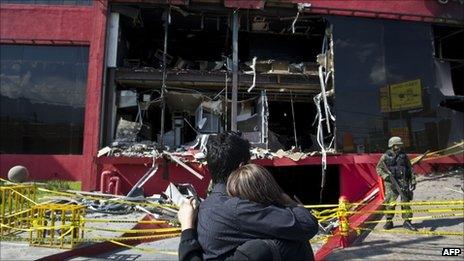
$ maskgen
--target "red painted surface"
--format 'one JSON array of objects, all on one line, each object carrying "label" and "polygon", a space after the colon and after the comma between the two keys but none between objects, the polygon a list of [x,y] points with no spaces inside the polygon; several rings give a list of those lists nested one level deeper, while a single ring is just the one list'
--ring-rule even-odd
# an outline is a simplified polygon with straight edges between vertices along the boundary
[{"label": "red painted surface", "polygon": [[23,165],[28,167],[32,179],[38,180],[49,179],[59,179],[82,180],[84,189],[94,189],[96,185],[97,171],[93,159],[97,152],[98,148],[100,121],[100,108],[102,81],[107,9],[107,1],[93,1],[93,6],[65,6],[13,4],[1,4],[0,9],[0,42],[7,43],[45,44],[50,45],[56,44],[79,45],[83,44],[89,46],[89,57],[84,130],[83,155],[0,155],[0,176],[5,178],[10,167],[16,165]]},{"label": "red painted surface", "polygon": [[[189,166],[206,177],[202,181],[181,167],[175,164],[168,164],[168,169],[164,168],[163,159],[158,159],[156,162],[159,167],[155,175],[145,183],[143,187],[146,196],[163,192],[169,184],[169,182],[178,183],[189,183],[194,185],[201,197],[205,197],[207,188],[209,184],[210,177],[206,169],[202,165],[195,163],[189,163]],[[120,158],[102,157],[97,160],[97,163],[103,171],[111,171],[112,175],[120,178],[120,188],[121,194],[127,194],[139,179],[150,169],[152,162],[151,158]],[[100,187],[107,187],[108,184],[100,185]]]},{"label": "red painted surface", "polygon": [[[343,155],[332,155],[327,157],[327,163],[330,165],[339,165],[340,173],[340,195],[345,197],[352,202],[359,200],[379,184],[378,177],[375,168],[381,154],[345,154]],[[101,178],[101,173],[107,171],[111,171],[111,176],[116,176],[120,177],[121,194],[126,194],[132,187],[152,165],[152,158],[103,157],[95,159],[100,170],[98,176],[100,181],[99,188],[107,188],[108,184],[101,184],[101,182],[108,182],[108,178]],[[205,196],[205,194],[210,178],[206,168],[202,165],[197,163],[187,163],[194,169],[206,177],[202,180],[197,178],[183,168],[173,163],[169,163],[167,173],[163,168],[163,160],[158,158],[157,162],[159,169],[153,178],[147,182],[143,189],[146,195],[163,192],[169,182],[180,183],[189,183],[193,184],[201,196]],[[301,165],[321,165],[321,156],[313,156],[297,161],[286,158],[265,159],[253,160],[254,163],[265,166],[283,167]],[[429,173],[433,165],[438,162],[440,166],[447,167],[464,163],[464,157],[461,155],[457,156],[450,156],[434,160],[421,162],[415,169],[419,174],[424,174]],[[308,173],[309,176],[318,173]],[[410,155],[411,158],[416,155]]]},{"label": "red painted surface", "polygon": [[77,180],[81,180],[81,176],[80,172],[75,170],[83,170],[84,166],[83,163],[82,156],[78,155],[8,155],[2,154],[0,157],[0,177],[5,178],[9,169],[16,165],[24,165],[29,171],[31,181],[32,180],[39,179],[43,180],[52,179]]}]

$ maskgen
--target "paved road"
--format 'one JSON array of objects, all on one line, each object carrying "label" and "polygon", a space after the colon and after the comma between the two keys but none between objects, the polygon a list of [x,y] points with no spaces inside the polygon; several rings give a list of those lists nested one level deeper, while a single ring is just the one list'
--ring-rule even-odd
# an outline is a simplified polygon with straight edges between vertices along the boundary
[{"label": "paved road", "polygon": [[[413,235],[373,232],[360,239],[354,246],[341,250],[335,251],[327,260],[432,260],[463,260],[463,253],[459,257],[451,258],[442,256],[442,249],[445,247],[455,247],[460,248],[464,253],[464,238],[459,236],[435,236]],[[438,174],[418,177],[418,184],[415,193],[415,200],[436,200],[463,199],[463,194],[459,192],[463,182],[464,170],[459,170],[442,174]],[[421,230],[434,231],[449,231],[464,232],[464,218],[462,217],[448,219],[418,220],[414,222],[417,228]],[[402,222],[396,222],[394,230],[401,229]],[[374,229],[382,229],[383,223],[379,223]],[[431,214],[418,214],[414,216],[425,216]]]}]

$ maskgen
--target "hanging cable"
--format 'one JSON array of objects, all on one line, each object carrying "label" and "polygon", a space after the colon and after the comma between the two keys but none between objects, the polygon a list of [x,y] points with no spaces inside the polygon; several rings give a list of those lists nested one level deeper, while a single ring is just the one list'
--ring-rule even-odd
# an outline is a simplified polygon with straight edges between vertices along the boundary
[{"label": "hanging cable", "polygon": [[159,141],[162,148],[164,145],[164,141],[165,117],[166,105],[165,94],[166,90],[167,66],[167,56],[168,34],[168,28],[170,23],[171,15],[170,17],[171,7],[169,7],[165,10],[164,25],[165,29],[164,36],[163,60],[162,62],[163,64],[162,85],[161,88],[161,107],[162,105],[161,112],[160,137]]},{"label": "hanging cable", "polygon": [[291,90],[290,92],[290,96],[291,106],[292,114],[293,126],[294,136],[295,144],[295,148],[298,148],[298,142],[296,129],[296,125],[295,116],[294,108],[293,95]]},{"label": "hanging cable", "polygon": [[[317,128],[316,139],[319,146],[321,150],[321,161],[322,169],[321,167],[322,175],[321,179],[320,198],[320,202],[322,202],[322,198],[323,190],[325,186],[326,177],[327,159],[327,150],[331,149],[334,143],[334,137],[331,141],[328,146],[326,146],[324,140],[323,121],[325,121],[325,126],[328,133],[332,133],[330,121],[335,122],[335,118],[331,112],[327,99],[328,96],[334,94],[333,89],[329,91],[326,91],[326,87],[331,76],[334,77],[330,70],[328,70],[329,64],[328,54],[329,48],[328,43],[328,38],[327,33],[324,37],[322,47],[322,53],[318,57],[319,68],[318,69],[318,73],[321,90],[321,92],[313,98],[317,111],[315,122],[317,121]],[[321,108],[321,102],[324,109]]]}]

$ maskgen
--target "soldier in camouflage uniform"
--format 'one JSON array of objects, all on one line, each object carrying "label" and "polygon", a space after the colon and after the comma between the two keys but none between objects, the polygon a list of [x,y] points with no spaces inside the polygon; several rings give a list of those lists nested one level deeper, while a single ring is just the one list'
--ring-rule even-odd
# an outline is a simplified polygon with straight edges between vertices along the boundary
[{"label": "soldier in camouflage uniform", "polygon": [[[401,202],[410,202],[413,198],[413,190],[415,190],[416,182],[415,176],[412,170],[411,163],[407,155],[403,152],[402,147],[403,143],[400,137],[391,137],[388,143],[389,149],[382,156],[378,163],[376,168],[378,175],[382,177],[385,185],[385,196],[386,210],[395,210],[397,197],[401,195]],[[411,224],[412,212],[401,213],[404,220],[403,228],[415,231],[418,230]],[[393,228],[393,220],[394,214],[387,214],[386,217],[387,220],[384,229],[389,229]],[[403,211],[411,211],[411,207],[407,205],[402,205],[401,207]]]}]

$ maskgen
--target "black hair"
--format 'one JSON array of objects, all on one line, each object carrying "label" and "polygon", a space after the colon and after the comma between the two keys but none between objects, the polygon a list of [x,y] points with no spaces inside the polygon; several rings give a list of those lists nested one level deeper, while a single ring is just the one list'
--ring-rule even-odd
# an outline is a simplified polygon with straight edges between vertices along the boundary
[{"label": "black hair", "polygon": [[213,184],[220,183],[226,184],[228,178],[232,171],[236,170],[242,163],[247,164],[250,159],[250,145],[248,141],[241,138],[239,133],[233,132],[225,132],[208,138],[207,146],[207,155],[206,157],[209,171],[211,175]]}]

